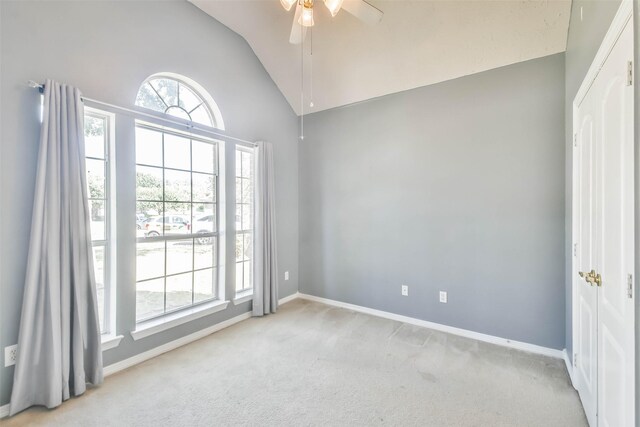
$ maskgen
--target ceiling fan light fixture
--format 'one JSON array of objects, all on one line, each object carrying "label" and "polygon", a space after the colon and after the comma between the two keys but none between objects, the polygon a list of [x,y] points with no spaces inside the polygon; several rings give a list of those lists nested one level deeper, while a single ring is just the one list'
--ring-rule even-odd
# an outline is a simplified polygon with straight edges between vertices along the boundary
[{"label": "ceiling fan light fixture", "polygon": [[299,20],[299,24],[305,27],[311,27],[314,25],[313,12],[313,5],[312,3],[308,3],[305,1],[301,15]]},{"label": "ceiling fan light fixture", "polygon": [[325,5],[330,12],[333,18],[334,17],[335,17],[341,8],[343,3],[343,0],[324,0]]},{"label": "ceiling fan light fixture", "polygon": [[297,0],[280,0],[280,2],[283,7],[286,11],[290,11],[293,5],[297,3]]}]

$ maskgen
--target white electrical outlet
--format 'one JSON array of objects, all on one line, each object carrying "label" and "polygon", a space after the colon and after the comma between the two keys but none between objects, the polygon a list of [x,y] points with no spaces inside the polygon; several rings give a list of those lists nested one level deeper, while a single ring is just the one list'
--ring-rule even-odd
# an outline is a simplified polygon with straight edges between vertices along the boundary
[{"label": "white electrical outlet", "polygon": [[17,356],[17,352],[18,348],[17,344],[14,345],[5,347],[5,358],[4,356],[5,363],[5,367],[11,366],[16,364]]},{"label": "white electrical outlet", "polygon": [[402,285],[401,288],[401,292],[402,296],[408,296],[408,286],[406,285]]},{"label": "white electrical outlet", "polygon": [[289,271],[285,271],[284,276],[284,280],[287,281],[289,280]]},{"label": "white electrical outlet", "polygon": [[447,292],[445,291],[440,291],[439,294],[439,301],[442,303],[447,303]]}]

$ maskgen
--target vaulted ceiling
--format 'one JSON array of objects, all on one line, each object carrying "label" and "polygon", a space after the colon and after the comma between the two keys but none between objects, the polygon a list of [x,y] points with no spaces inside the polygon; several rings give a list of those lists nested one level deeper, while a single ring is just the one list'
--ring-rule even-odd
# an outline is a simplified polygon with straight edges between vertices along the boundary
[{"label": "vaulted ceiling", "polygon": [[[277,0],[189,0],[205,12],[245,38],[297,115],[320,111],[447,80],[514,63],[565,51],[571,0],[538,1],[491,0],[452,1],[367,0],[385,13],[382,21],[374,26],[367,25],[342,9],[333,19],[319,0],[314,8],[315,27],[308,33],[303,47],[288,43],[294,11],[286,12]],[[304,72],[304,104],[301,100],[301,81]]]}]

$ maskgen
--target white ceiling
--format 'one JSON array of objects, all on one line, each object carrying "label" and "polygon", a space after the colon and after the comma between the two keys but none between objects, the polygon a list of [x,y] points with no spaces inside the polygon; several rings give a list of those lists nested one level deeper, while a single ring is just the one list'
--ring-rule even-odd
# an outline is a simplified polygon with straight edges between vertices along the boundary
[{"label": "white ceiling", "polygon": [[[504,0],[440,1],[370,0],[371,4],[384,12],[382,23],[371,27],[343,10],[333,19],[320,0],[316,0],[313,33],[313,56],[309,56],[311,36],[308,32],[305,44],[305,92],[304,113],[319,111],[443,81],[514,63],[565,51],[571,0],[527,1]],[[277,0],[189,0],[202,10],[245,38],[295,112],[301,115],[301,47],[288,43],[294,11],[286,12]],[[314,108],[308,107],[312,95]]]}]

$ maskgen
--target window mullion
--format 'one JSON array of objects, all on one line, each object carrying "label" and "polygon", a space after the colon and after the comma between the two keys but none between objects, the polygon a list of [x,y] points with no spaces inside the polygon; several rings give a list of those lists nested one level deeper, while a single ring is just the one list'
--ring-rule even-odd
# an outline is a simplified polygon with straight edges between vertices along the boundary
[{"label": "window mullion", "polygon": [[[190,211],[190,228],[191,234],[193,234],[195,225],[194,222],[194,200],[193,193],[194,189],[193,182],[193,141],[191,138],[189,141],[189,150],[190,152],[189,157],[191,173],[190,174]],[[196,241],[194,237],[191,241],[192,242],[191,247],[191,268],[192,272],[191,277],[191,304],[193,305],[195,301],[195,254],[196,246],[195,248]],[[178,85],[178,91],[180,86]]]},{"label": "window mullion", "polygon": [[[165,161],[165,135],[166,134],[162,133],[162,202],[162,230],[161,236],[165,238],[165,233],[166,227],[165,222],[167,217],[166,212],[166,187],[165,167],[164,169]],[[166,313],[167,303],[166,305],[167,285],[167,253],[168,249],[166,240],[164,240],[164,267],[163,290],[163,313]]]}]

